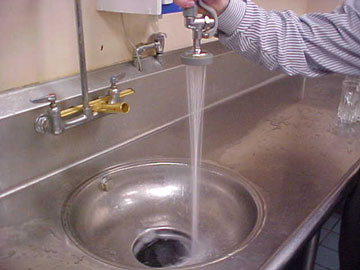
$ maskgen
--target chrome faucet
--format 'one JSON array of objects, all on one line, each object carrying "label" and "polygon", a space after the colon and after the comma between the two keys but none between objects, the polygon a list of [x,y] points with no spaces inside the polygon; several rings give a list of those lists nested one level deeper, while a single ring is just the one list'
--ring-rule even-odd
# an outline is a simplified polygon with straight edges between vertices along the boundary
[{"label": "chrome faucet", "polygon": [[35,130],[39,133],[43,133],[43,134],[47,132],[57,135],[61,134],[63,131],[63,127],[61,119],[61,112],[56,103],[56,95],[52,93],[48,95],[40,98],[30,100],[34,103],[43,103],[50,102],[50,104],[47,110],[46,114],[43,114],[36,118],[35,123]]},{"label": "chrome faucet", "polygon": [[[187,8],[183,10],[183,15],[185,19],[185,27],[192,30],[193,34],[193,45],[192,49],[181,56],[182,62],[187,65],[207,65],[212,63],[213,59],[213,55],[201,49],[201,41],[204,37],[206,39],[212,37],[216,34],[218,26],[218,20],[217,15],[214,9],[206,4],[201,0],[199,0],[196,5],[191,8]],[[198,14],[198,5],[208,12],[212,17],[212,18],[206,15],[202,15]]]},{"label": "chrome faucet", "polygon": [[154,50],[155,52],[155,56],[161,65],[162,61],[162,56],[164,52],[165,42],[165,38],[168,36],[164,33],[159,32],[154,34],[150,37],[150,42],[145,44],[142,43],[136,46],[134,50],[134,64],[136,68],[140,71],[143,71],[143,69],[141,61],[142,54],[146,51],[150,50]]},{"label": "chrome faucet", "polygon": [[74,0],[75,6],[76,21],[78,42],[81,85],[82,99],[82,104],[77,106],[62,110],[57,106],[55,93],[43,97],[32,99],[31,102],[36,103],[50,103],[46,113],[37,117],[35,121],[35,130],[39,133],[43,134],[48,133],[55,135],[59,135],[68,129],[91,121],[100,118],[106,113],[127,113],[129,110],[129,106],[127,103],[121,102],[121,98],[134,93],[134,89],[129,89],[122,91],[119,90],[117,85],[120,79],[124,77],[124,73],[110,78],[110,87],[108,95],[91,101],[89,101],[88,85],[86,65],[85,50],[82,17],[81,0]]},{"label": "chrome faucet", "polygon": [[120,80],[124,78],[125,77],[125,73],[120,73],[120,74],[116,76],[112,76],[110,79],[110,85],[109,94],[110,98],[108,102],[108,104],[115,104],[120,103],[120,96],[121,92],[117,84],[121,81]]},{"label": "chrome faucet", "polygon": [[57,106],[55,94],[48,94],[50,95],[30,100],[34,103],[50,103],[46,113],[42,114],[35,119],[35,130],[39,133],[43,134],[48,133],[55,135],[59,135],[68,129],[102,117],[107,113],[127,113],[129,110],[129,104],[122,102],[122,98],[135,92],[131,88],[121,91],[118,86],[119,81],[125,76],[122,72],[120,75],[110,77],[110,86],[108,91],[108,95],[91,101],[88,103],[91,114],[88,118],[83,112],[84,108],[82,104],[62,110]]}]

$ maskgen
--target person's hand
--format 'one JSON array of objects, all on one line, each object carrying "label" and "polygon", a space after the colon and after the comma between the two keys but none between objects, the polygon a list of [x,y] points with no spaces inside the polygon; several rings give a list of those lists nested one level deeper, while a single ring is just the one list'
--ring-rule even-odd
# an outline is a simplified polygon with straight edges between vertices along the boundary
[{"label": "person's hand", "polygon": [[[222,13],[228,5],[229,4],[229,0],[203,0],[206,4],[214,8],[218,15]],[[189,8],[194,6],[197,1],[195,0],[174,0],[174,3],[183,8]]]},{"label": "person's hand", "polygon": [[194,0],[174,0],[174,3],[180,7],[183,8],[190,8],[194,6],[196,1]]}]

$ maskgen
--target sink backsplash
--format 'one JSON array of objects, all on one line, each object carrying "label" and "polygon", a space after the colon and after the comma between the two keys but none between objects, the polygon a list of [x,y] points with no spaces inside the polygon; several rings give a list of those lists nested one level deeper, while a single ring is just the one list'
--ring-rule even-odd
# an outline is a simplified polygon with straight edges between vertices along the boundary
[{"label": "sink backsplash", "polygon": [[[110,115],[82,126],[71,129],[58,136],[37,134],[34,129],[34,119],[46,110],[47,105],[32,105],[29,100],[52,92],[56,93],[60,100],[59,105],[61,109],[73,105],[80,104],[80,81],[78,76],[72,77],[2,93],[0,97],[0,136],[1,142],[0,151],[1,155],[0,170],[0,197],[4,197],[19,189],[29,186],[32,182],[96,155],[103,153],[174,121],[187,115],[186,79],[184,66],[180,64],[179,55],[182,50],[165,54],[163,66],[159,66],[151,59],[146,60],[143,73],[138,72],[130,63],[122,64],[91,72],[89,74],[90,97],[96,97],[105,93],[109,84],[109,77],[125,71],[126,75],[120,85],[120,89],[133,88],[136,92],[132,95],[125,98],[131,108],[129,113],[125,115]],[[208,67],[206,93],[206,104],[212,103],[245,90],[278,74],[260,67],[225,49],[216,41],[203,46],[215,55],[214,64]]]}]

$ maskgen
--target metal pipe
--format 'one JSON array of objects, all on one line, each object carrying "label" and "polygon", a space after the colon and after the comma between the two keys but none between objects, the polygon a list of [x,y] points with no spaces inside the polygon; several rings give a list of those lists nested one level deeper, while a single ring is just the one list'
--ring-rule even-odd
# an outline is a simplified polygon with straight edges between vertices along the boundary
[{"label": "metal pipe", "polygon": [[81,83],[82,98],[83,104],[83,111],[86,116],[89,117],[91,116],[91,109],[89,105],[88,83],[87,76],[86,61],[85,54],[85,50],[84,33],[83,28],[82,15],[81,0],[74,0],[75,4],[76,19],[77,31],[78,46],[79,54],[79,63]]},{"label": "metal pipe", "polygon": [[192,32],[194,33],[193,37],[193,50],[194,54],[201,54],[202,51],[201,46],[201,38],[202,37],[198,38],[200,32],[200,37],[201,35],[201,31],[197,30]]}]

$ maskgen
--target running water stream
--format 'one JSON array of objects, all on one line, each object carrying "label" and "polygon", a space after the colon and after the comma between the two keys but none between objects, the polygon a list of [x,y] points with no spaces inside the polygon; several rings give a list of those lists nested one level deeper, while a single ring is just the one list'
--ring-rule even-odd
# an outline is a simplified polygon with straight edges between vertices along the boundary
[{"label": "running water stream", "polygon": [[188,106],[190,115],[189,121],[190,133],[191,161],[191,173],[192,207],[192,242],[191,251],[193,256],[197,254],[197,250],[199,239],[199,188],[201,179],[200,162],[201,162],[202,150],[203,117],[204,97],[206,76],[206,66],[186,66],[188,102]]}]

